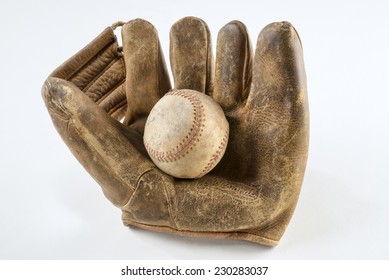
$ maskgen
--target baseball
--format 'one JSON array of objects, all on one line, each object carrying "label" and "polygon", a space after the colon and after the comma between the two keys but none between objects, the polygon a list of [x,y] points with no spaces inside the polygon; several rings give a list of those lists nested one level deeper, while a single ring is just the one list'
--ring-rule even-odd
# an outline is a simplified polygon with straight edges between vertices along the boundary
[{"label": "baseball", "polygon": [[152,109],[147,119],[144,132],[144,145],[152,161],[163,171],[168,174],[177,178],[200,178],[209,172],[219,163],[225,152],[228,141],[229,131],[229,125],[222,109],[212,98],[200,92],[193,90],[183,89],[170,91],[161,98]]}]

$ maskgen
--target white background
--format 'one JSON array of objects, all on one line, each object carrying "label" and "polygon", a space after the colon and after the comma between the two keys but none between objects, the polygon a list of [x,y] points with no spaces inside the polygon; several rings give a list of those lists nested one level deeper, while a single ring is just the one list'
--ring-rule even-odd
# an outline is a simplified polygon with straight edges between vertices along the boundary
[{"label": "white background", "polygon": [[[319,2],[311,1],[227,1],[146,1],[21,1],[1,0],[0,5],[0,80],[0,259],[389,259],[389,92],[388,88],[389,62],[389,8],[388,1],[345,1],[335,0]],[[121,225],[121,212],[106,200],[99,187],[75,159],[55,131],[40,95],[41,85],[49,73],[115,21],[133,19],[139,17],[150,21],[157,27],[165,54],[168,54],[168,31],[174,22],[187,15],[198,16],[208,23],[215,43],[218,30],[227,22],[237,19],[246,24],[254,44],[260,30],[270,22],[288,20],[297,28],[303,44],[308,82],[311,123],[310,153],[303,187],[295,214],[278,247],[270,248],[241,241],[200,239],[129,229]]]}]

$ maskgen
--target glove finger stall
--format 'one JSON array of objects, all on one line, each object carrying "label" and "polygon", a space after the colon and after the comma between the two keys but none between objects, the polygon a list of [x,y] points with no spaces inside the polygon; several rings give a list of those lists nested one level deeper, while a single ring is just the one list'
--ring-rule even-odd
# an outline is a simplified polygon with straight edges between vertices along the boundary
[{"label": "glove finger stall", "polygon": [[173,25],[170,31],[170,59],[175,89],[191,89],[208,94],[212,91],[213,67],[213,61],[211,39],[210,33],[208,27],[204,21],[194,17],[187,17],[180,20]]},{"label": "glove finger stall", "polygon": [[243,100],[247,98],[247,95],[250,88],[252,73],[252,53],[250,40],[246,28],[244,24],[238,21],[232,21],[223,27],[219,32],[217,42],[217,48],[215,68],[215,75],[214,90],[212,96],[223,108],[228,109],[232,108],[239,104]]},{"label": "glove finger stall", "polygon": [[136,120],[143,116],[147,116],[155,104],[164,94],[170,90],[170,82],[164,58],[156,29],[148,21],[137,19],[124,24],[122,28],[123,50],[123,55],[126,66],[126,80],[125,84],[128,106],[126,116],[124,120],[125,124],[130,125]]}]

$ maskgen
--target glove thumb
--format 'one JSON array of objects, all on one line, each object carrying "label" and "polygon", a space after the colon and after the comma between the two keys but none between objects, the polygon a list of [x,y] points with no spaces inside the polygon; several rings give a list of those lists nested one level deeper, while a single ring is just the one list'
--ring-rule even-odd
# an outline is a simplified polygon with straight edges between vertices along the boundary
[{"label": "glove thumb", "polygon": [[148,171],[152,170],[154,165],[146,156],[142,142],[142,135],[133,129],[122,124],[111,117],[101,108],[72,83],[59,78],[49,77],[42,88],[42,95],[53,122],[58,132],[73,154],[83,166],[100,185],[105,195],[115,206],[120,207],[126,204],[132,195],[140,177]]}]

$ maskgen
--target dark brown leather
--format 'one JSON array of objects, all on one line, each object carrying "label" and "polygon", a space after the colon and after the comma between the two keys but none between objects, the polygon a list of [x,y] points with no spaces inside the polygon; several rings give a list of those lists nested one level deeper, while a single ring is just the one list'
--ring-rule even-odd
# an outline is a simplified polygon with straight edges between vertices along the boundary
[{"label": "dark brown leather", "polygon": [[[277,244],[289,223],[297,202],[304,174],[308,152],[309,120],[306,81],[301,43],[296,31],[290,23],[284,22],[268,24],[260,33],[253,59],[248,35],[244,24],[235,20],[222,28],[218,35],[216,60],[214,71],[209,30],[204,21],[191,17],[179,20],[172,28],[170,35],[170,58],[175,88],[192,88],[210,95],[223,107],[230,126],[230,138],[225,155],[216,168],[204,177],[194,180],[182,180],[171,177],[159,170],[152,162],[145,151],[142,139],[145,118],[157,100],[171,88],[156,30],[150,23],[140,19],[131,21],[123,25],[123,51],[119,48],[112,28],[108,28],[87,46],[55,70],[43,85],[42,94],[53,122],[61,137],[79,161],[100,185],[107,198],[116,206],[122,209],[123,224],[158,231],[203,237],[241,239],[272,246]],[[119,122],[124,116],[126,125]]]}]

